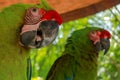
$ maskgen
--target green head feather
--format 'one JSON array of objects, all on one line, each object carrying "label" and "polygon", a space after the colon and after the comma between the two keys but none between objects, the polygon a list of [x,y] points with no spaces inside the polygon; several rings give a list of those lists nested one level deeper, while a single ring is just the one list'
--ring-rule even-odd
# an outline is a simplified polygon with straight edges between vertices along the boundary
[{"label": "green head feather", "polygon": [[98,30],[102,30],[100,28],[94,27],[86,27],[88,28],[84,28],[80,30],[75,31],[71,34],[72,36],[68,38],[67,43],[65,47],[65,49],[68,49],[68,50],[65,50],[68,51],[69,50],[71,52],[72,51],[72,53],[76,53],[74,52],[73,51],[76,51],[78,54],[79,56],[79,52],[83,51],[82,52],[88,51],[86,52],[96,52],[94,47],[92,41],[90,41],[89,36],[89,32],[91,31]]}]

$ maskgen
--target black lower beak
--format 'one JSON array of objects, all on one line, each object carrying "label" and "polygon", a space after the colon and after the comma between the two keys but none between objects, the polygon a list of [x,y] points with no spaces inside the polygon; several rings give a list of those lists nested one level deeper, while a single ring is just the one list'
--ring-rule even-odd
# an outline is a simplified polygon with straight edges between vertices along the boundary
[{"label": "black lower beak", "polygon": [[24,46],[28,47],[29,45],[34,44],[32,42],[34,41],[36,33],[36,31],[30,31],[26,32],[20,35],[20,43]]},{"label": "black lower beak", "polygon": [[43,42],[42,31],[40,30],[36,31],[28,31],[20,35],[20,42],[23,46],[27,47],[36,48],[40,48],[41,46],[42,40]]},{"label": "black lower beak", "polygon": [[98,41],[95,45],[97,53],[98,52],[101,52],[99,51],[104,50],[104,54],[106,54],[108,51],[110,47],[110,43],[109,39],[105,38],[103,38],[99,40],[101,41],[99,43]]}]

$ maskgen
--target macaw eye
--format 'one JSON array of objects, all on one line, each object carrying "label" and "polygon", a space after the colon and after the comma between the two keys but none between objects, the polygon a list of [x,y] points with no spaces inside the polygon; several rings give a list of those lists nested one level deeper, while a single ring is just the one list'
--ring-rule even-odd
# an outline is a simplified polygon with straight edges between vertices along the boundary
[{"label": "macaw eye", "polygon": [[95,35],[97,33],[94,31],[92,31],[91,34]]},{"label": "macaw eye", "polygon": [[32,11],[32,12],[36,12],[37,10],[37,8],[33,8]]},{"label": "macaw eye", "polygon": [[39,9],[35,7],[36,8],[32,8],[31,11],[32,15],[35,16],[39,16]]}]

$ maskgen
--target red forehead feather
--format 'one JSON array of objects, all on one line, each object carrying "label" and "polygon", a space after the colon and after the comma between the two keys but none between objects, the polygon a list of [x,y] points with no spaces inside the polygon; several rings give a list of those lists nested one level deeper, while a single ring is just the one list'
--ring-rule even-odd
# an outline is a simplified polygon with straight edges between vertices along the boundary
[{"label": "red forehead feather", "polygon": [[47,11],[45,9],[41,8],[39,11],[39,13],[44,15]]},{"label": "red forehead feather", "polygon": [[109,31],[105,30],[101,31],[100,39],[101,38],[106,38],[104,37],[111,38],[111,35]]},{"label": "red forehead feather", "polygon": [[62,24],[62,19],[60,15],[55,11],[54,10],[50,10],[45,13],[47,14],[44,14],[43,18],[42,16],[42,20],[45,19],[50,20],[55,19],[58,23],[59,25]]}]

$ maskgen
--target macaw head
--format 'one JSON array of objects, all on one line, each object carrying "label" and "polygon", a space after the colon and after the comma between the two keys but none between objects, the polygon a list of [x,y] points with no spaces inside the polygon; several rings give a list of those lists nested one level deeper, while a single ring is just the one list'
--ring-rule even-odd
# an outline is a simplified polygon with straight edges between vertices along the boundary
[{"label": "macaw head", "polygon": [[47,45],[48,45],[54,41],[58,33],[59,26],[62,22],[62,18],[61,17],[57,12],[53,10],[50,10],[46,11],[45,9],[33,7],[31,8],[29,8],[26,12],[24,19],[24,24],[21,30],[20,37],[20,43],[22,46],[34,48],[38,48],[43,47]]},{"label": "macaw head", "polygon": [[110,43],[109,39],[111,38],[111,34],[106,30],[94,30],[96,31],[91,31],[89,34],[90,41],[91,39],[92,41],[95,46],[97,52],[102,51],[100,50],[104,50],[104,54],[106,54],[110,47]]}]

